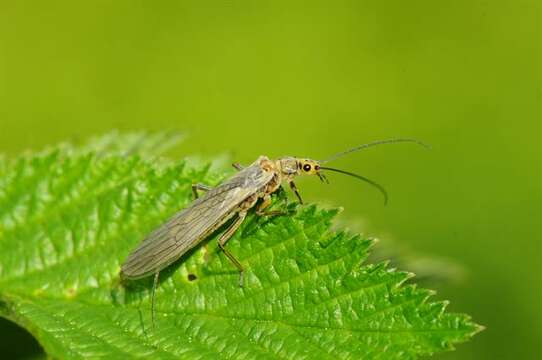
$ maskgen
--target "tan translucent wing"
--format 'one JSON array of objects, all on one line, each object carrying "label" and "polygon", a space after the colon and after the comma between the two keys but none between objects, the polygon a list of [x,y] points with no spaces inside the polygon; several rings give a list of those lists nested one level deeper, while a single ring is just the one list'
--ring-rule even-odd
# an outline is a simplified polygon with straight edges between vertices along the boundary
[{"label": "tan translucent wing", "polygon": [[206,193],[188,206],[176,214],[165,223],[151,233],[128,257],[122,266],[121,272],[123,277],[129,279],[143,278],[163,269],[178,259],[190,249],[196,245],[235,214],[235,210],[242,201],[255,193],[272,179],[273,173],[263,171],[256,163],[244,169],[222,184]]}]

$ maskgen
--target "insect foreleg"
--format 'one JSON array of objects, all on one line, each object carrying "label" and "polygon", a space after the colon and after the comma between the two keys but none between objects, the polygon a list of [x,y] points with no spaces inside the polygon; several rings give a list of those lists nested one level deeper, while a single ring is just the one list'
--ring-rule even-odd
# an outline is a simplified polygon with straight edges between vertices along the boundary
[{"label": "insect foreleg", "polygon": [[204,191],[208,191],[212,189],[212,187],[199,183],[197,184],[193,184],[192,187],[192,191],[195,199],[197,199],[199,197],[198,192],[198,190]]},{"label": "insect foreleg", "polygon": [[299,200],[300,204],[303,204],[303,200],[302,199],[294,182],[293,181],[289,181],[289,184],[291,189],[295,194]]},{"label": "insect foreleg", "polygon": [[240,262],[225,248],[225,244],[231,237],[243,222],[246,216],[246,212],[239,212],[238,217],[230,226],[221,236],[218,241],[218,245],[231,262],[236,266],[239,271],[240,275],[240,287],[243,287],[244,279],[244,269]]}]

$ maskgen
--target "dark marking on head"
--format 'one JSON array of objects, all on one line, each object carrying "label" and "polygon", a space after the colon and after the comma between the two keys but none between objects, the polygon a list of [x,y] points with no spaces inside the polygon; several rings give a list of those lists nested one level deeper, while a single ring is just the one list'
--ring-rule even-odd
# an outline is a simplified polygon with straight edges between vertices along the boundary
[{"label": "dark marking on head", "polygon": [[189,273],[188,276],[187,275],[189,281],[194,281],[198,278],[197,277],[195,274]]},{"label": "dark marking on head", "polygon": [[315,169],[316,171],[320,170],[320,166],[319,165],[315,165]]}]

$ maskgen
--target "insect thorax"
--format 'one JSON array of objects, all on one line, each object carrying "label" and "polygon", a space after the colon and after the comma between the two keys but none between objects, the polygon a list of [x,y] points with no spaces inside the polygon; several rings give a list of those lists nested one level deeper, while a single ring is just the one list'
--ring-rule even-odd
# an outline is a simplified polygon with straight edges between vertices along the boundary
[{"label": "insect thorax", "polygon": [[274,192],[279,188],[282,180],[282,177],[280,163],[279,161],[273,161],[268,158],[262,155],[258,160],[259,165],[261,169],[265,172],[272,173],[273,175],[271,179],[261,188],[259,192],[261,197]]}]

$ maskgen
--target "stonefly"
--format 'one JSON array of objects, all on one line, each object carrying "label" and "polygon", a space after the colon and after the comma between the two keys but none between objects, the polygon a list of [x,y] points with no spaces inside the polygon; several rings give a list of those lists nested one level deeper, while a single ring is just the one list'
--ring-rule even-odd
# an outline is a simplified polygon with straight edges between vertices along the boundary
[{"label": "stonefly", "polygon": [[[243,286],[244,267],[231,252],[226,249],[225,245],[245,219],[249,210],[256,206],[255,213],[259,216],[270,216],[286,214],[279,210],[272,211],[266,210],[271,203],[271,194],[279,190],[283,181],[288,184],[302,204],[302,199],[293,180],[298,175],[316,175],[324,182],[328,182],[323,172],[332,171],[351,176],[368,183],[379,189],[384,196],[384,202],[387,203],[387,194],[384,188],[375,182],[364,177],[347,171],[326,167],[321,165],[350,153],[377,145],[404,142],[416,143],[427,148],[425,144],[415,139],[399,138],[368,143],[337,154],[325,160],[316,160],[293,157],[284,157],[273,161],[265,156],[261,156],[253,163],[246,168],[236,164],[232,165],[238,170],[236,174],[216,187],[212,188],[203,184],[194,184],[192,188],[195,198],[193,202],[147,236],[136,249],[132,251],[121,267],[121,279],[135,280],[154,275],[154,279],[151,297],[151,306],[152,322],[154,326],[154,310],[155,292],[158,282],[160,271],[169,266],[235,216],[235,219],[219,238],[218,245],[225,255],[240,272],[240,286]],[[198,190],[207,192],[202,197],[198,197]]]}]

